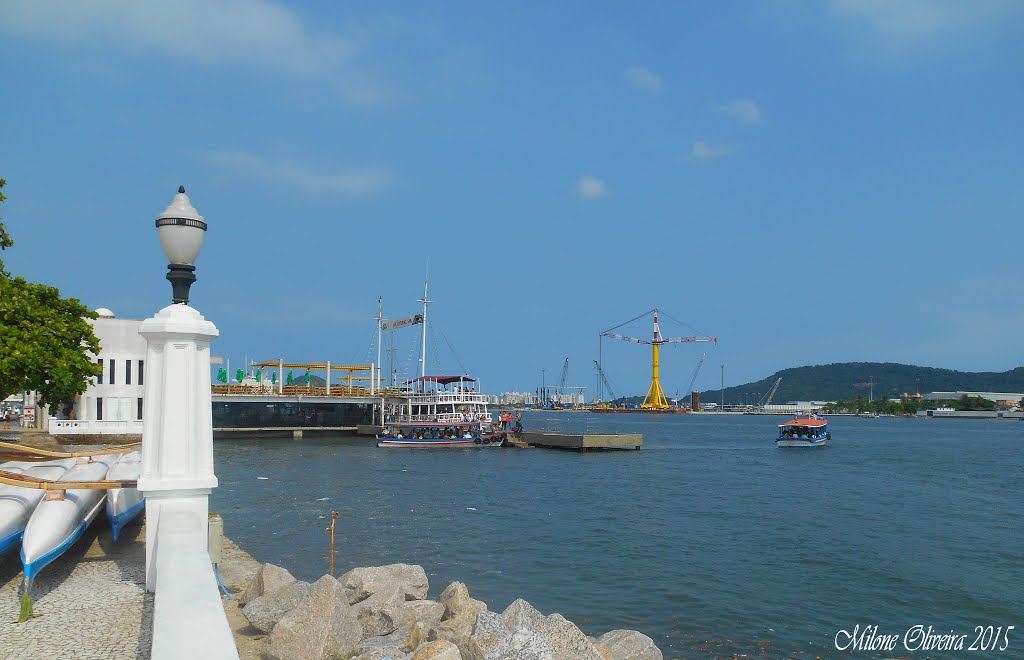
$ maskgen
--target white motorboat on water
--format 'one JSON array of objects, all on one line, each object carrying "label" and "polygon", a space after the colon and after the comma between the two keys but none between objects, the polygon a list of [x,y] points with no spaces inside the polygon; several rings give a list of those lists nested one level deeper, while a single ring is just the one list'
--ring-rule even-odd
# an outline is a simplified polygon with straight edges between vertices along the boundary
[{"label": "white motorboat on water", "polygon": [[[114,541],[118,540],[120,530],[143,510],[145,503],[142,493],[136,488],[122,488],[107,490],[106,512],[112,527]],[[142,459],[140,451],[134,451],[123,455],[112,465],[107,474],[106,479],[117,481],[138,480],[142,470]]]},{"label": "white motorboat on water", "polygon": [[[0,555],[17,545],[21,541],[27,522],[44,494],[44,490],[8,485],[0,485]],[[76,459],[70,458],[42,463],[8,463],[0,464],[0,471],[44,479],[54,480],[59,478],[75,465]]]},{"label": "white motorboat on water", "polygon": [[[102,509],[106,499],[106,491],[99,489],[72,489],[64,490],[47,490],[28,521],[22,540],[21,558],[25,577],[29,582],[47,565],[60,556],[79,539],[88,526]],[[78,482],[100,481],[106,477],[110,466],[116,461],[118,455],[103,455],[81,460],[60,477],[57,481]]]}]

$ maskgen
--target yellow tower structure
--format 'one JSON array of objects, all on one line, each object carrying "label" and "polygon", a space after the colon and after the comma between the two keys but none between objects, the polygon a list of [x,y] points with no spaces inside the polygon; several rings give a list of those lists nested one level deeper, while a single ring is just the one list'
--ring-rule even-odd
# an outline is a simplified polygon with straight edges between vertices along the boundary
[{"label": "yellow tower structure", "polygon": [[662,344],[669,343],[708,342],[717,342],[716,337],[689,337],[667,338],[661,336],[658,318],[659,311],[656,307],[653,311],[654,324],[653,337],[650,341],[621,335],[608,331],[600,333],[600,337],[610,337],[641,344],[650,344],[652,348],[652,374],[651,383],[641,407],[647,410],[662,410],[670,407],[660,382],[659,365],[659,349]]},{"label": "yellow tower structure", "polygon": [[654,329],[652,345],[652,380],[647,393],[641,407],[643,409],[667,409],[669,405],[660,383],[659,370],[659,347],[662,342],[658,320],[658,309],[654,308]]}]

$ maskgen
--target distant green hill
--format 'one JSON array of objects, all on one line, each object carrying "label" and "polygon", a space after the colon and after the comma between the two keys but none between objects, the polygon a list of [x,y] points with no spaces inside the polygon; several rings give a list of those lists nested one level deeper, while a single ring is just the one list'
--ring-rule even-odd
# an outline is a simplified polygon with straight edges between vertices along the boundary
[{"label": "distant green hill", "polygon": [[[724,388],[725,404],[755,403],[766,394],[778,377],[783,379],[772,403],[815,400],[846,400],[856,395],[868,398],[872,381],[874,398],[894,398],[903,393],[964,390],[971,391],[1024,392],[1024,366],[1004,372],[966,372],[893,363],[851,362],[799,367],[782,370],[764,379],[742,385]],[[720,402],[721,390],[701,391],[701,400],[707,402]]]}]

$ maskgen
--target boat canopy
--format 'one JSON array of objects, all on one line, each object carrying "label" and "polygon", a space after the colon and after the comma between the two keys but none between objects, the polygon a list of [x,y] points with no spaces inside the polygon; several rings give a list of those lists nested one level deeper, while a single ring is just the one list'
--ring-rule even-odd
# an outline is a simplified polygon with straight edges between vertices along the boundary
[{"label": "boat canopy", "polygon": [[826,426],[827,424],[827,420],[821,419],[807,419],[795,418],[787,422],[777,425],[780,427],[798,426],[803,427],[810,427],[814,428]]},{"label": "boat canopy", "polygon": [[461,381],[476,382],[476,379],[468,376],[431,376],[422,376],[405,382],[404,384],[410,384],[420,382],[435,382],[443,385],[460,382]]}]

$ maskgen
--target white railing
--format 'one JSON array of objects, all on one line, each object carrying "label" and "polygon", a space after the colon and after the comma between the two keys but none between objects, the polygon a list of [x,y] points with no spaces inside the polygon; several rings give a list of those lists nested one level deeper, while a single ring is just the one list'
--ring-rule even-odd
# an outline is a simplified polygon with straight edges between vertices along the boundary
[{"label": "white railing", "polygon": [[435,423],[454,423],[472,421],[477,421],[487,423],[491,422],[493,417],[488,413],[440,413],[431,415],[397,415],[396,422],[412,422]]},{"label": "white railing", "polygon": [[63,420],[51,417],[48,420],[48,432],[52,435],[82,435],[103,434],[116,435],[142,434],[143,421],[113,420]]},{"label": "white railing", "polygon": [[407,398],[414,404],[439,403],[472,404],[479,404],[483,405],[488,403],[488,398],[485,394],[466,392],[450,392],[444,391],[442,392],[408,394]]},{"label": "white railing", "polygon": [[174,511],[166,504],[160,514],[156,535],[155,594],[152,646],[152,660],[204,659],[209,660],[238,660],[239,656],[221,600],[207,548],[208,523],[191,510]]}]

